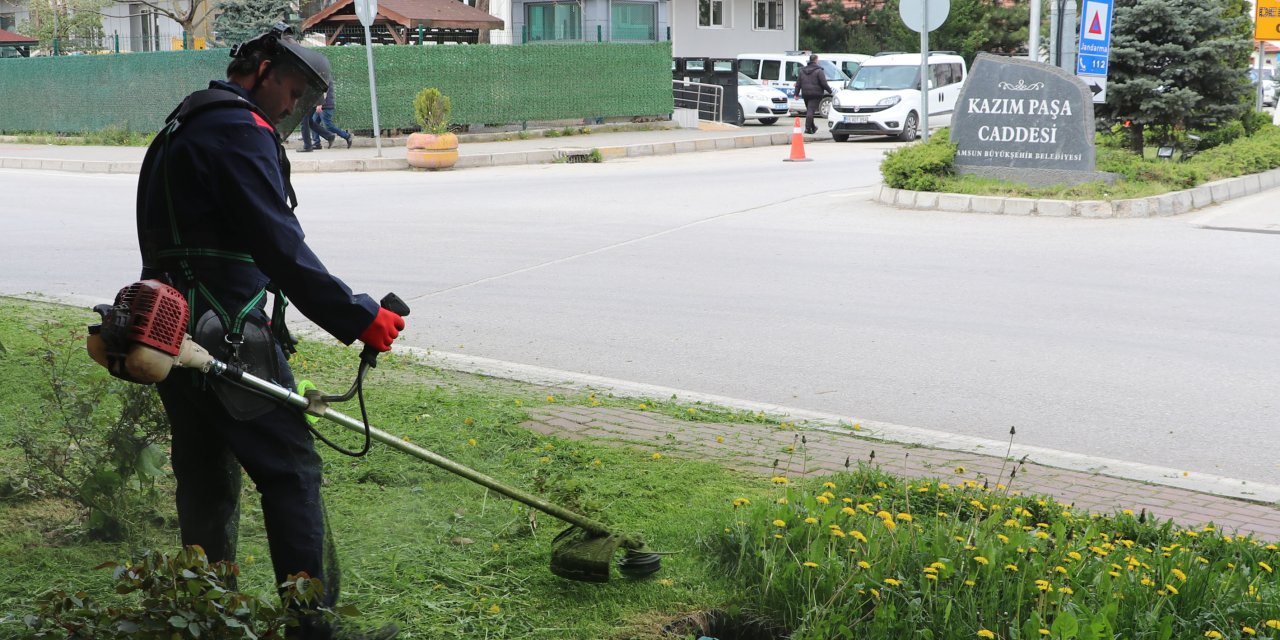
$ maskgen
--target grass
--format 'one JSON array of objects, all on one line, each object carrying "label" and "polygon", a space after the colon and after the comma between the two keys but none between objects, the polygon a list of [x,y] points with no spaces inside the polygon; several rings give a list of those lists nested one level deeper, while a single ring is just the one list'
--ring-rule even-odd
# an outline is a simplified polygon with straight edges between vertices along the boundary
[{"label": "grass", "polygon": [[1113,185],[1100,181],[1069,186],[1033,187],[997,179],[953,175],[955,145],[946,140],[947,130],[942,130],[925,144],[909,145],[889,153],[882,166],[886,184],[898,188],[988,196],[1075,200],[1115,200],[1147,197],[1191,188],[1211,181],[1240,176],[1280,167],[1280,128],[1266,123],[1254,134],[1202,151],[1184,162],[1155,159],[1153,147],[1141,159],[1124,149],[1097,144],[1097,171],[1116,173],[1120,177]]},{"label": "grass", "polygon": [[79,146],[147,146],[154,136],[154,132],[145,133],[130,130],[124,127],[112,126],[100,130],[84,132],[73,134],[62,134],[46,132],[25,132],[13,134],[19,143]]},{"label": "grass", "polygon": [[[866,466],[831,478],[754,477],[673,450],[667,455],[540,435],[521,426],[531,412],[551,404],[628,408],[696,422],[769,424],[783,430],[795,427],[780,417],[667,400],[622,399],[436,370],[393,354],[384,357],[365,384],[373,424],[466,465],[645,538],[656,550],[673,551],[653,579],[595,585],[559,580],[547,570],[552,539],[562,524],[423,462],[376,444],[367,458],[347,458],[323,448],[326,499],[342,561],[344,602],[358,606],[366,623],[397,622],[404,638],[594,638],[634,640],[662,638],[662,626],[691,612],[738,611],[794,630],[796,640],[859,637],[975,638],[981,630],[1005,638],[1088,638],[1093,629],[1115,630],[1127,638],[1191,638],[1213,630],[1225,637],[1275,637],[1280,623],[1280,591],[1269,569],[1280,565],[1275,547],[1209,530],[1190,531],[1127,514],[1091,517],[1044,498],[1019,496],[1007,486],[983,487],[960,470],[950,479],[903,481]],[[26,416],[43,415],[39,330],[68,338],[67,348],[78,348],[79,334],[96,316],[85,310],[0,298],[0,531],[0,637],[15,637],[37,594],[52,588],[81,589],[109,598],[110,575],[92,568],[106,561],[137,559],[147,548],[172,553],[180,547],[172,514],[172,480],[158,483],[168,511],[122,543],[86,538],[81,511],[57,489],[31,482],[12,440]],[[261,512],[246,482],[241,529],[241,589],[258,595],[274,592]],[[308,340],[291,362],[296,374],[330,391],[346,389],[358,350]],[[358,446],[359,436],[322,424],[320,428],[349,447]],[[76,376],[103,376],[86,363]]]}]

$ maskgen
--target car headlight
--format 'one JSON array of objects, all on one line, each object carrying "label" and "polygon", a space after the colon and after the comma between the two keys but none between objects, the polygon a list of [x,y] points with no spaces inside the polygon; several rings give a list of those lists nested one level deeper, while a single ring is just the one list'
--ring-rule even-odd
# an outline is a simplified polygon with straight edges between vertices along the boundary
[{"label": "car headlight", "polygon": [[899,103],[902,97],[896,95],[888,97],[882,99],[877,102],[877,106],[886,107],[891,107]]},{"label": "car headlight", "polygon": [[831,106],[838,109],[842,107],[842,105],[839,92],[832,97]]}]

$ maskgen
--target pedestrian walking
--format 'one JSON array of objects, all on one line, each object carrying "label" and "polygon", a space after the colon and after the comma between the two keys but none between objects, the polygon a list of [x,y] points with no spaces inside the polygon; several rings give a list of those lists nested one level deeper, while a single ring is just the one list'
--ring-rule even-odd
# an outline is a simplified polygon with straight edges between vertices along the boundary
[{"label": "pedestrian walking", "polygon": [[806,108],[805,134],[812,134],[817,133],[817,128],[814,122],[814,116],[824,97],[834,93],[827,80],[823,70],[818,64],[818,54],[811,54],[807,65],[800,69],[796,85],[796,92],[803,98]]},{"label": "pedestrian walking", "polygon": [[[285,294],[296,308],[344,344],[359,341],[385,352],[404,326],[404,320],[331,274],[307,244],[294,210],[297,204],[282,143],[300,120],[305,120],[330,84],[328,59],[296,43],[283,21],[267,33],[232,48],[226,81],[216,80],[183,100],[147,151],[139,178],[137,224],[144,279],[159,279],[187,294],[193,338],[217,357],[289,389],[295,383],[286,359],[294,344],[284,326]],[[171,464],[177,484],[176,503],[182,544],[202,546],[210,562],[236,560],[242,468],[258,490],[276,583],[303,572],[323,583],[324,595],[307,607],[334,607],[338,597],[340,576],[320,489],[322,464],[306,421],[296,409],[190,371],[188,375],[172,375],[157,385],[171,428]],[[294,640],[389,638],[397,633],[393,625],[367,634],[340,622],[335,629],[318,614],[302,616],[302,625],[286,634]],[[266,312],[266,292],[275,298],[274,310]]]},{"label": "pedestrian walking", "polygon": [[315,113],[316,117],[312,121],[312,125],[317,134],[315,138],[315,145],[318,149],[321,136],[326,140],[330,149],[336,137],[341,137],[346,142],[347,148],[352,147],[353,137],[351,133],[336,126],[333,121],[333,115],[336,108],[335,91],[334,85],[331,81],[327,89],[324,99],[321,104],[316,106]]}]

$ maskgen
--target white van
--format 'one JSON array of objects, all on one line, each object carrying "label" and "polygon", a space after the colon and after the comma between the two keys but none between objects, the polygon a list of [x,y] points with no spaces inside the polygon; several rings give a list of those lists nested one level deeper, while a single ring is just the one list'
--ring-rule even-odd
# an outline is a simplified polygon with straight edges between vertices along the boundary
[{"label": "white van", "polygon": [[864,61],[871,58],[873,56],[862,54],[838,53],[819,53],[819,60],[829,60],[839,68],[847,77],[851,78],[855,77],[858,70]]},{"label": "white van", "polygon": [[[838,142],[847,141],[850,135],[893,135],[904,141],[914,140],[920,131],[920,54],[877,54],[864,61],[848,87],[834,95],[828,126],[834,140]],[[963,57],[950,53],[931,52],[928,57],[929,75],[929,127],[948,126],[962,86],[968,74]]]},{"label": "white van", "polygon": [[[748,77],[757,80],[762,84],[780,89],[788,95],[790,112],[794,114],[802,114],[806,111],[803,99],[795,94],[795,85],[800,69],[808,63],[809,52],[790,51],[785,53],[751,53],[738,55],[739,71]],[[834,92],[838,92],[848,82],[848,76],[842,73],[836,65],[820,56],[818,64],[823,68],[826,77]],[[830,108],[830,98],[824,98],[819,107],[818,116],[826,118]]]}]

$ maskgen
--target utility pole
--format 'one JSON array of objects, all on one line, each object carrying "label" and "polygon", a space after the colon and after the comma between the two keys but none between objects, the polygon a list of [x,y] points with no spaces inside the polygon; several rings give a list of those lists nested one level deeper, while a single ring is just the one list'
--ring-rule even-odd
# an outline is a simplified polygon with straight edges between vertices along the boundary
[{"label": "utility pole", "polygon": [[58,0],[50,0],[53,7],[53,15],[54,25],[52,43],[52,55],[56,56],[60,54],[59,25],[59,13]]},{"label": "utility pole", "polygon": [[1031,0],[1030,12],[1029,31],[1028,58],[1034,61],[1039,61],[1040,37],[1040,32],[1042,5],[1043,0]]}]

